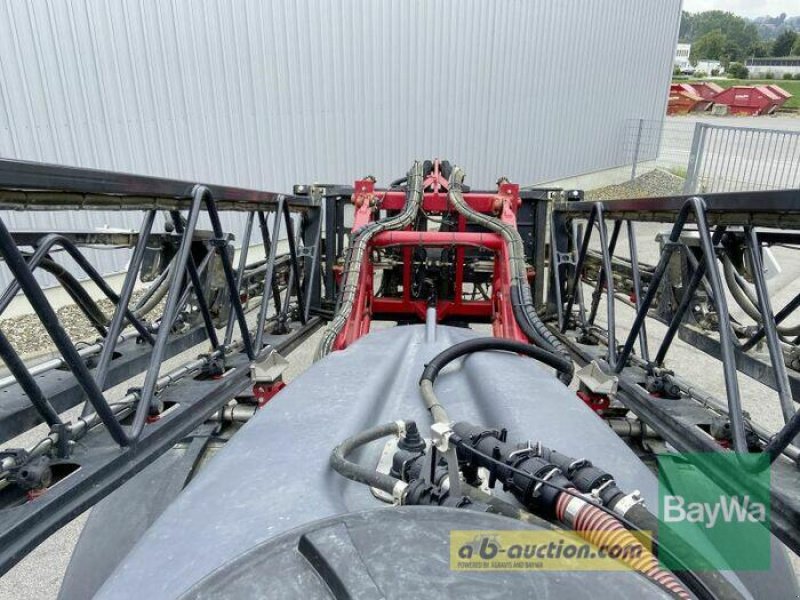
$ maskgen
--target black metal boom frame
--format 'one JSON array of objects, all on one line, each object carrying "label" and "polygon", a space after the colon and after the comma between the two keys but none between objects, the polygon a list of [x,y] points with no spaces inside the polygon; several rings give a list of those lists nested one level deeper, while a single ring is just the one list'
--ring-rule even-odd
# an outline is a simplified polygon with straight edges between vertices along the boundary
[{"label": "black metal boom frame", "polygon": [[[31,367],[0,329],[0,356],[10,373],[0,381],[0,573],[5,572],[48,535],[117,488],[181,440],[224,416],[231,400],[252,402],[251,367],[274,352],[290,352],[331,316],[336,300],[336,265],[345,251],[344,210],[353,188],[326,185],[296,186],[292,195],[100,171],[0,160],[0,210],[122,210],[142,213],[140,231],[13,232],[0,219],[0,255],[15,279],[0,296],[0,316],[22,291],[57,350],[56,356]],[[796,552],[800,549],[799,448],[800,419],[794,405],[800,398],[800,373],[785,363],[800,341],[781,334],[778,327],[800,309],[800,294],[775,313],[764,281],[761,249],[771,244],[800,245],[800,192],[792,190],[596,202],[552,201],[558,190],[523,190],[518,223],[527,258],[534,268],[533,296],[553,332],[563,340],[579,363],[594,363],[619,380],[618,400],[680,452],[759,451],[772,470],[772,524],[774,532]],[[676,336],[721,360],[727,398],[722,401],[666,368]],[[776,433],[752,423],[742,408],[737,373],[743,372],[776,389],[785,425]],[[54,276],[99,335],[95,343],[75,346],[33,273],[38,269]],[[730,318],[721,259],[749,267],[759,317],[751,327],[737,326]],[[84,255],[85,247],[131,248],[131,260],[118,294]],[[656,266],[638,261],[636,223],[669,223]],[[222,227],[221,213],[239,214],[244,224],[237,262],[232,235]],[[161,364],[200,343],[206,352],[164,374]],[[143,374],[142,382],[113,403],[106,397],[108,389]],[[39,426],[43,433],[31,447],[9,448],[9,441]],[[108,318],[80,279],[93,283],[115,308]],[[654,354],[647,318],[662,321],[668,327]],[[616,310],[620,302],[635,309],[632,327],[622,333]],[[70,256],[83,274],[81,278],[58,263],[58,252]],[[712,470],[708,474],[733,491],[737,483]],[[248,260],[255,233],[264,258]],[[135,299],[136,280],[152,282],[142,298]],[[51,485],[37,485],[36,473],[52,472]],[[624,230],[627,237],[627,257],[620,256],[617,247]],[[709,424],[723,420],[725,435],[714,435]],[[675,393],[653,395],[653,382]],[[769,359],[753,350],[763,339]],[[202,216],[212,224],[209,232],[197,227]],[[605,324],[597,320],[605,297]],[[164,232],[154,231],[163,212]],[[81,412],[63,414],[82,404]]]},{"label": "black metal boom frame", "polygon": [[[57,350],[56,356],[31,368],[0,330],[0,356],[11,375],[1,380],[0,443],[5,447],[14,437],[44,423],[44,433],[31,448],[5,448],[0,454],[0,573],[5,572],[48,535],[126,481],[214,415],[221,417],[224,407],[236,397],[252,400],[250,368],[274,351],[289,352],[316,330],[326,309],[322,299],[323,270],[329,283],[335,255],[323,256],[323,207],[328,201],[325,190],[310,185],[300,196],[84,169],[0,160],[0,208],[15,210],[123,210],[144,213],[138,233],[94,232],[14,232],[0,219],[0,255],[15,279],[0,297],[0,316],[21,290]],[[99,334],[95,343],[79,347],[70,338],[33,272],[39,268],[54,275]],[[82,252],[85,247],[132,248],[132,254],[119,294],[114,291]],[[66,252],[115,308],[107,319],[79,278],[58,264],[56,252]],[[220,213],[240,214],[245,222],[238,263],[234,265],[233,236],[223,230]],[[208,351],[168,373],[161,373],[164,361],[203,342]],[[144,381],[112,404],[106,397],[106,390],[141,373]],[[264,258],[248,263],[254,227],[258,226]],[[138,278],[153,281],[143,298],[133,302]],[[162,291],[163,310],[142,309],[158,292]],[[49,486],[37,485],[35,475],[45,470],[53,476]],[[164,214],[165,233],[153,231],[161,210]],[[202,214],[211,222],[211,232],[197,228]],[[63,412],[82,403],[81,413],[68,419]],[[327,240],[341,238],[343,234],[328,230]],[[248,311],[256,312],[255,323],[247,323]],[[335,190],[340,203],[348,190]]]},{"label": "black metal boom frame", "polygon": [[[799,448],[793,444],[800,431],[800,414],[793,405],[800,400],[800,373],[786,367],[800,340],[779,335],[778,326],[800,308],[800,294],[775,314],[763,273],[762,248],[771,244],[800,245],[800,191],[783,190],[597,202],[563,201],[553,204],[550,219],[549,283],[547,299],[539,295],[539,304],[550,311],[550,325],[582,365],[595,361],[607,374],[618,377],[619,401],[681,452],[761,452],[761,467],[771,467],[772,529],[793,551],[800,552]],[[666,368],[666,360],[676,336],[720,360],[725,382],[726,400],[717,399],[702,389],[702,382],[692,383]],[[752,422],[742,408],[738,376],[741,371],[776,390],[785,425],[773,433]],[[752,278],[759,318],[749,327],[739,326],[730,319],[726,285],[718,264],[723,261],[743,263]],[[661,238],[661,253],[656,266],[639,263],[635,226],[642,221],[670,224]],[[649,316],[668,326],[653,358],[646,323]],[[621,302],[636,311],[628,331],[621,333],[616,312]],[[725,488],[735,491],[737,483],[708,464],[709,475]],[[624,226],[628,237],[627,257],[618,256],[617,241]],[[606,297],[606,323],[596,321],[601,298]],[[751,350],[763,339],[767,346],[768,358]],[[595,232],[599,248],[590,249]],[[741,460],[742,468],[753,468],[752,463]],[[537,233],[546,237],[544,226]]]}]

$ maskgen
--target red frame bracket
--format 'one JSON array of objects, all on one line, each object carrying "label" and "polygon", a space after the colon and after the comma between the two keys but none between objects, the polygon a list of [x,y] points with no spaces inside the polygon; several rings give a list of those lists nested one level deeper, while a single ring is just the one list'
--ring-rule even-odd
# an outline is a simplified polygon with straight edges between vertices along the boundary
[{"label": "red frame bracket", "polygon": [[[334,344],[334,351],[345,348],[370,331],[373,314],[392,315],[398,320],[417,320],[424,322],[428,305],[426,300],[411,297],[412,259],[414,247],[455,249],[455,282],[453,299],[439,299],[436,304],[438,321],[455,318],[470,321],[491,321],[494,336],[526,342],[527,338],[518,325],[514,316],[511,298],[511,275],[507,245],[502,237],[497,233],[468,231],[466,219],[450,205],[447,187],[448,183],[437,161],[424,183],[424,192],[421,207],[425,214],[437,216],[448,214],[456,215],[457,231],[420,231],[410,229],[380,233],[370,240],[360,271],[353,311]],[[406,203],[406,192],[402,190],[377,190],[373,179],[364,179],[355,182],[352,201],[355,208],[353,231],[379,218],[380,211],[401,211]],[[520,202],[519,185],[500,180],[497,192],[464,192],[464,200],[473,210],[500,218],[504,222],[516,227],[516,215]],[[494,255],[494,267],[492,275],[492,294],[490,300],[463,300],[465,249],[477,247],[492,251]],[[374,282],[375,269],[372,260],[372,249],[390,247],[403,247],[403,296],[398,298],[375,297]]]}]

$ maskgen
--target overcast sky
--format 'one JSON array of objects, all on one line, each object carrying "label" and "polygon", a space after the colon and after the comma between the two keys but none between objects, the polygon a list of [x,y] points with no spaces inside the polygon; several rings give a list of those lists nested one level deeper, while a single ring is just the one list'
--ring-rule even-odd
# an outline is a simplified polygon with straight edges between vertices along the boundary
[{"label": "overcast sky", "polygon": [[731,12],[735,14],[747,17],[766,16],[764,15],[776,16],[784,12],[789,16],[800,15],[800,0],[684,0],[683,9],[688,12],[700,12],[710,10],[722,10]]}]

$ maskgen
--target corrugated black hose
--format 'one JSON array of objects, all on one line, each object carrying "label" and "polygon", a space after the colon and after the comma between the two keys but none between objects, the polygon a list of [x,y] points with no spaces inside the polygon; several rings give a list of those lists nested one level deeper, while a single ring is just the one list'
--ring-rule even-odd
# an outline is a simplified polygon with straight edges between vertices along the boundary
[{"label": "corrugated black hose", "polygon": [[522,239],[516,228],[494,217],[476,211],[464,200],[463,189],[464,171],[455,165],[450,172],[448,196],[451,202],[458,212],[463,215],[467,220],[500,234],[506,243],[509,251],[509,264],[512,278],[511,293],[512,308],[517,323],[528,338],[535,344],[546,351],[559,356],[570,363],[570,369],[559,372],[559,379],[567,385],[572,379],[574,370],[569,352],[557,337],[541,320],[535,308],[527,278],[527,267]]}]

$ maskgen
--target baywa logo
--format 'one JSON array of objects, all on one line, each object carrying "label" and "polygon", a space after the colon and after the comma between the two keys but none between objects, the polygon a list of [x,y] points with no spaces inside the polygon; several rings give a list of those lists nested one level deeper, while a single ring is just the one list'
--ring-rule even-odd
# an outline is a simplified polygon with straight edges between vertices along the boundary
[{"label": "baywa logo", "polygon": [[743,523],[747,521],[754,523],[766,523],[767,506],[763,503],[752,501],[749,495],[740,496],[730,496],[720,495],[717,502],[688,502],[681,496],[666,495],[663,499],[664,503],[663,518],[664,522],[669,523],[685,522],[702,524],[707,529],[715,526],[719,519],[727,523]]},{"label": "baywa logo", "polygon": [[723,569],[746,570],[768,570],[770,566],[769,491],[770,471],[762,466],[761,454],[745,455],[726,453],[672,454],[659,456],[659,558],[665,567],[674,570],[712,570]]}]

